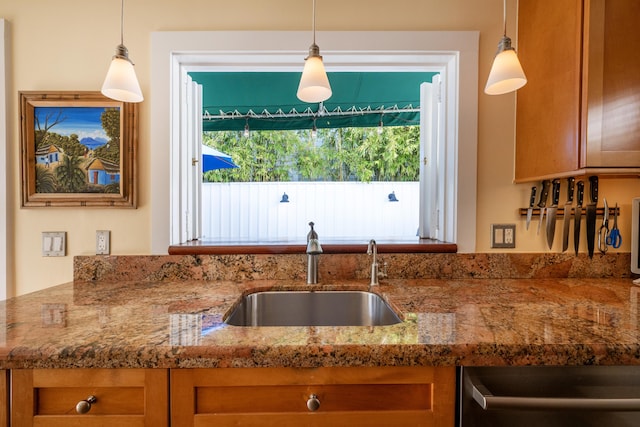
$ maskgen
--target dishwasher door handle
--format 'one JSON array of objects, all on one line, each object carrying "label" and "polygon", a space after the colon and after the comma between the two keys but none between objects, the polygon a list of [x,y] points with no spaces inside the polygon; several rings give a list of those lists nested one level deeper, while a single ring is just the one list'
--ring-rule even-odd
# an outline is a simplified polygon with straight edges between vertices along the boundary
[{"label": "dishwasher door handle", "polygon": [[493,395],[483,384],[479,383],[477,380],[471,382],[473,399],[485,410],[501,409],[540,410],[555,410],[559,411],[578,410],[603,411],[640,411],[640,398],[571,398],[561,397],[557,398],[545,397],[496,396]]}]

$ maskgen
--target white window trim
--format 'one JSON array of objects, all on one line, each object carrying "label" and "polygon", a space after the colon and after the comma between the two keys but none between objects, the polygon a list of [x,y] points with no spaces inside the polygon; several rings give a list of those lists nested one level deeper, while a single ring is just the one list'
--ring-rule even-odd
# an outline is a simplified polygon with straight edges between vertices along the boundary
[{"label": "white window trim", "polygon": [[0,130],[0,171],[0,188],[4,189],[5,193],[5,197],[0,198],[0,300],[4,300],[10,296],[9,284],[11,283],[9,274],[9,250],[8,245],[9,239],[7,235],[8,228],[7,227],[8,214],[7,207],[7,197],[10,193],[8,186],[7,171],[7,121],[6,74],[5,64],[6,48],[5,41],[6,23],[5,19],[0,19]]},{"label": "white window trim", "polygon": [[[444,240],[456,242],[459,252],[475,252],[477,141],[478,53],[479,32],[318,32],[317,37],[328,71],[358,70],[358,66],[368,71],[377,71],[371,64],[379,64],[381,70],[388,70],[390,66],[395,70],[438,69],[443,76],[443,96],[447,96],[447,110],[444,114],[447,149],[444,158],[449,174],[444,197],[450,220],[439,226]],[[308,32],[249,32],[157,32],[152,34],[151,117],[151,251],[155,254],[166,254],[170,243],[180,241],[179,219],[185,210],[180,207],[181,191],[180,177],[187,162],[180,160],[181,115],[186,107],[180,105],[181,93],[185,90],[186,72],[214,69],[228,71],[284,71],[301,70],[306,51],[299,46],[308,36]]]}]

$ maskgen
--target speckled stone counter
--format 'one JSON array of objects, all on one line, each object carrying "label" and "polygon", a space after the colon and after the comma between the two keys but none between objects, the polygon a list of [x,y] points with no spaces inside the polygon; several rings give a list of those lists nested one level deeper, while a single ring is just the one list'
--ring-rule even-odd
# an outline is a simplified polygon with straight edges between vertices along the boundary
[{"label": "speckled stone counter", "polygon": [[[640,365],[639,287],[632,285],[630,278],[462,279],[388,279],[372,290],[383,296],[405,319],[401,324],[378,327],[236,327],[223,324],[222,320],[242,294],[261,289],[309,289],[299,281],[286,280],[82,281],[65,284],[0,303],[4,324],[0,326],[0,368],[113,367],[268,367],[462,365]],[[368,289],[367,280],[330,280],[314,289]]]}]

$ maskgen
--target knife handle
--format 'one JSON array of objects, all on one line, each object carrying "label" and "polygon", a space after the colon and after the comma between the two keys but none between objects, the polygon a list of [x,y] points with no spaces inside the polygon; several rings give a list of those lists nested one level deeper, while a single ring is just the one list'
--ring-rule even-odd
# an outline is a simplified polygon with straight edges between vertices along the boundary
[{"label": "knife handle", "polygon": [[589,193],[591,203],[596,204],[597,206],[598,196],[598,177],[596,176],[591,176],[589,177],[590,185],[590,195]]},{"label": "knife handle", "polygon": [[578,206],[582,206],[583,202],[584,192],[584,188],[585,184],[582,180],[577,182],[577,204]]},{"label": "knife handle", "polygon": [[575,179],[574,177],[569,177],[567,180],[567,204],[572,204],[573,202],[574,197]]},{"label": "knife handle", "polygon": [[559,201],[560,187],[560,180],[558,179],[554,179],[552,183],[552,206],[557,206]]},{"label": "knife handle", "polygon": [[550,181],[548,180],[542,180],[542,185],[540,197],[539,201],[537,205],[538,207],[543,208],[546,206],[546,202],[547,202],[550,185]]},{"label": "knife handle", "polygon": [[531,187],[531,192],[529,204],[529,207],[533,207],[535,203],[535,198],[537,191],[536,185]]}]

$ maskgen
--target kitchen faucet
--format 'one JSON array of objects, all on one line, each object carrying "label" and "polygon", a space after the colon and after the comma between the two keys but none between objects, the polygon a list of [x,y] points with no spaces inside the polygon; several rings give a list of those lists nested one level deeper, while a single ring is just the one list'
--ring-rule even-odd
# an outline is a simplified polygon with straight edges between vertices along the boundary
[{"label": "kitchen faucet", "polygon": [[370,286],[379,285],[378,276],[379,276],[377,258],[377,245],[375,240],[371,239],[368,245],[367,254],[373,256],[371,267],[371,277]]},{"label": "kitchen faucet", "polygon": [[307,255],[307,284],[317,284],[318,276],[318,263],[319,259],[318,255],[324,253],[319,242],[318,235],[314,229],[314,222],[308,222],[311,229],[307,236],[307,247],[306,251]]}]

